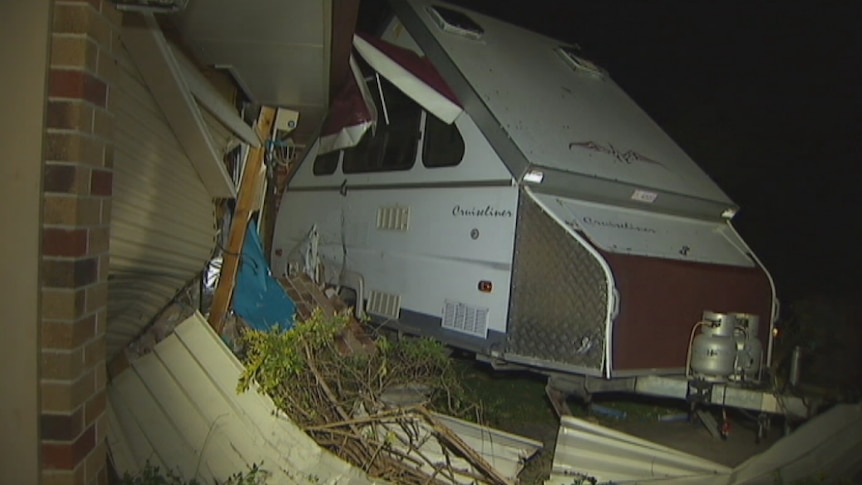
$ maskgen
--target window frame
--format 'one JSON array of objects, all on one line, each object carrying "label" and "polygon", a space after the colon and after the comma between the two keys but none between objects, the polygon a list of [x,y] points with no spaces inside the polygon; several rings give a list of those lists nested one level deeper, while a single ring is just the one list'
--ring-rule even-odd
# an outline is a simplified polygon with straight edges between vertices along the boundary
[{"label": "window frame", "polygon": [[[341,169],[344,174],[391,172],[411,170],[415,165],[422,134],[422,110],[421,106],[391,83],[380,76],[374,76],[378,84],[377,89],[370,90],[378,111],[384,116],[379,116],[376,126],[366,131],[357,145],[343,150],[344,154],[341,158]],[[400,153],[400,164],[386,163],[389,157],[398,156],[394,153]],[[405,107],[409,109],[396,111]]]}]

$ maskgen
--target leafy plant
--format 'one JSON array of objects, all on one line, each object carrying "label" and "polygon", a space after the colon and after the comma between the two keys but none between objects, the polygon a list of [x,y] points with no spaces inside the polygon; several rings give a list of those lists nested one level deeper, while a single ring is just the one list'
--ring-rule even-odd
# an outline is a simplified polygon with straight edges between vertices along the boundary
[{"label": "leafy plant", "polygon": [[[169,469],[162,470],[160,466],[152,464],[148,461],[141,472],[137,475],[125,474],[117,485],[204,485],[196,479],[184,479],[179,472]],[[247,471],[234,473],[222,481],[214,480],[214,485],[265,485],[270,473],[257,464],[252,464]]]},{"label": "leafy plant", "polygon": [[[253,385],[272,398],[274,403],[321,445],[371,474],[398,483],[428,483],[434,479],[416,467],[417,460],[392,446],[398,438],[394,430],[405,433],[411,440],[418,436],[417,421],[429,424],[435,434],[444,434],[427,408],[437,409],[459,416],[466,416],[476,408],[467,400],[446,348],[436,340],[415,338],[395,339],[379,338],[370,346],[354,351],[346,344],[353,329],[349,312],[329,314],[317,308],[309,318],[286,331],[276,327],[267,331],[247,330],[241,338],[245,354],[245,367],[237,386],[238,392],[247,392]],[[412,443],[410,453],[420,453]],[[399,403],[402,407],[392,405],[394,397]],[[435,475],[444,471],[436,468]]]},{"label": "leafy plant", "polygon": [[325,315],[319,308],[306,321],[297,323],[289,332],[274,328],[268,331],[247,330],[242,337],[245,353],[245,367],[238,384],[238,392],[246,392],[255,382],[260,391],[272,397],[276,405],[300,425],[316,425],[344,418],[337,408],[352,409],[360,403],[369,411],[383,407],[381,399],[386,390],[405,386],[429,391],[431,402],[453,414],[465,415],[471,407],[466,402],[457,376],[444,346],[436,340],[421,338],[393,340],[382,338],[375,341],[375,348],[371,352],[351,353],[338,348],[338,339],[347,329],[350,319],[348,312]]}]

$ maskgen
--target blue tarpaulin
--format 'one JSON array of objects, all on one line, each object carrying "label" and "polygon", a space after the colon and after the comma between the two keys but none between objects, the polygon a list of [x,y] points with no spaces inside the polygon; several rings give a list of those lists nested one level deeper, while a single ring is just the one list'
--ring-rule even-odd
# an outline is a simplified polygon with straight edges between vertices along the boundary
[{"label": "blue tarpaulin", "polygon": [[249,325],[258,330],[268,330],[276,325],[283,329],[290,329],[294,324],[295,304],[275,278],[271,274],[268,264],[264,255],[261,242],[257,232],[256,222],[250,221],[242,250],[237,278],[233,296],[233,310],[238,315]]}]

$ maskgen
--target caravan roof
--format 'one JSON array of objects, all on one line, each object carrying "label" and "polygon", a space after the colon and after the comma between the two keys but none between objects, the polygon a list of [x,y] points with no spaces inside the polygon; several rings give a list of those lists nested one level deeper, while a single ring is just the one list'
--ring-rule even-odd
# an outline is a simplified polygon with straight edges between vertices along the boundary
[{"label": "caravan roof", "polygon": [[387,29],[382,38],[406,46],[417,46],[430,59],[506,163],[515,178],[521,180],[530,170],[542,170],[547,174],[545,188],[588,199],[611,200],[648,209],[659,208],[717,217],[733,206],[732,201],[658,125],[600,68],[580,56],[577,49],[569,45],[484,15],[439,2],[426,0],[409,0],[393,3],[398,20]]}]

